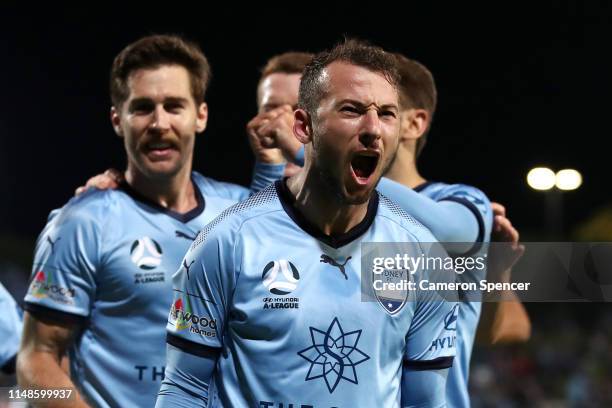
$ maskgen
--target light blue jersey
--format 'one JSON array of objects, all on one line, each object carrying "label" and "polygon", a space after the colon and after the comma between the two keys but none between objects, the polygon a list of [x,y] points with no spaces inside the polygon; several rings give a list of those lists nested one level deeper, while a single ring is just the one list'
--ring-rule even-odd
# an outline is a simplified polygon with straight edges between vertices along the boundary
[{"label": "light blue jersey", "polygon": [[19,307],[9,292],[0,283],[0,370],[7,374],[12,374],[15,369],[15,358],[19,349],[21,339],[22,325],[22,317]]},{"label": "light blue jersey", "polygon": [[143,197],[126,185],[116,190],[92,190],[74,198],[50,219],[37,241],[32,280],[25,301],[25,308],[34,315],[77,324],[81,327],[69,353],[73,380],[87,401],[96,407],[153,407],[165,369],[165,326],[168,308],[172,301],[171,275],[177,270],[184,255],[199,231],[227,207],[248,196],[249,191],[243,187],[214,181],[194,172],[192,178],[198,206],[184,215],[163,208]]},{"label": "light blue jersey", "polygon": [[[461,184],[448,184],[437,182],[427,182],[411,190],[387,179],[383,179],[377,188],[395,201],[405,210],[429,227],[439,240],[441,235],[446,242],[463,242],[469,244],[464,253],[455,255],[478,257],[486,255],[493,222],[493,215],[490,202],[484,193],[477,188]],[[469,365],[482,304],[475,300],[480,294],[470,292],[468,301],[461,301],[457,326],[457,355],[447,381],[447,399],[449,407],[470,407],[470,400],[468,390]],[[486,269],[474,269],[456,276],[459,282],[477,282],[486,278]],[[420,199],[414,192],[415,191],[439,203],[449,202],[460,204],[470,212],[463,215],[460,207],[433,208],[434,203]],[[461,217],[466,217],[465,221],[457,222]],[[448,226],[452,224],[457,224],[454,229]]]},{"label": "light blue jersey", "polygon": [[[364,242],[407,242],[417,246],[436,241],[430,232],[386,198],[374,193],[363,221],[346,234],[327,236],[295,210],[292,196],[282,180],[249,199],[231,208],[210,224],[200,234],[173,278],[174,296],[167,327],[169,347],[180,354],[174,354],[157,403],[158,407],[185,406],[283,408],[292,407],[399,407],[411,385],[417,394],[432,384],[417,382],[420,374],[440,370],[439,379],[452,363],[457,304],[440,300],[431,292],[419,291],[400,308],[381,302],[362,302],[361,249]],[[213,361],[207,378],[194,378],[189,368],[205,366]]]}]

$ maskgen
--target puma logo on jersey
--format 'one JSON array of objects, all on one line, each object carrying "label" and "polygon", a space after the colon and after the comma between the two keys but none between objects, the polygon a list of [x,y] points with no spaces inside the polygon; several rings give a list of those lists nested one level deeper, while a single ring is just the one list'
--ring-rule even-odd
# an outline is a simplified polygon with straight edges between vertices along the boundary
[{"label": "puma logo on jersey", "polygon": [[340,272],[344,275],[345,279],[348,280],[348,277],[345,271],[345,266],[347,263],[352,257],[350,256],[341,264],[339,264],[336,260],[325,254],[322,254],[321,257],[320,262],[325,263],[327,263],[338,268]]},{"label": "puma logo on jersey", "polygon": [[187,275],[188,281],[190,278],[189,273],[190,267],[194,264],[195,260],[192,260],[190,264],[188,266],[185,259],[184,261],[183,259],[183,267],[185,268]]},{"label": "puma logo on jersey", "polygon": [[54,252],[54,247],[57,242],[62,238],[60,237],[59,237],[54,241],[50,238],[52,237],[47,236],[46,238],[48,242],[50,245],[51,250],[51,254],[55,253]]}]

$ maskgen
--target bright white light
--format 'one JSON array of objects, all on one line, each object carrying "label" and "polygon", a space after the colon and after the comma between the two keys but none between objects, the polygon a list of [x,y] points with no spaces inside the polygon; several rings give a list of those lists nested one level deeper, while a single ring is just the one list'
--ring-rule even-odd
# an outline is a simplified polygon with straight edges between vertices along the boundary
[{"label": "bright white light", "polygon": [[530,187],[536,190],[549,190],[555,186],[556,179],[555,174],[551,169],[543,167],[537,167],[530,170],[527,176],[527,182]]},{"label": "bright white light", "polygon": [[561,190],[565,190],[565,191],[578,189],[582,183],[582,178],[581,174],[577,171],[573,169],[564,169],[557,172],[556,177],[556,187]]}]

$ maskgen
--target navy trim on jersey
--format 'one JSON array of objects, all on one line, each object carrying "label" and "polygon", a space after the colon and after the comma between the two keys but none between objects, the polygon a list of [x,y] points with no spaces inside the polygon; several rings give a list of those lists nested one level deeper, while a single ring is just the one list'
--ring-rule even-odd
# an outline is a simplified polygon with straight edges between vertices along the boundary
[{"label": "navy trim on jersey", "polygon": [[8,375],[11,375],[15,373],[16,369],[16,360],[17,356],[16,353],[13,357],[8,360],[5,364],[0,367],[0,371]]},{"label": "navy trim on jersey", "polygon": [[404,360],[404,367],[408,369],[416,371],[445,369],[452,367],[454,358],[453,356],[448,356],[444,357],[440,357],[432,360],[418,361],[420,360]]},{"label": "navy trim on jersey", "polygon": [[195,182],[191,176],[191,182],[194,188],[195,196],[197,202],[197,206],[191,210],[185,213],[179,213],[164,207],[152,200],[144,196],[135,190],[125,181],[120,184],[119,189],[123,191],[135,200],[143,203],[154,208],[157,211],[165,214],[183,223],[186,223],[199,216],[205,210],[205,200],[196,182]]},{"label": "navy trim on jersey", "polygon": [[67,312],[61,311],[37,304],[28,302],[24,302],[24,309],[34,316],[38,318],[47,319],[61,323],[75,324],[80,325],[84,325],[88,321],[88,317]]},{"label": "navy trim on jersey", "polygon": [[433,181],[426,181],[414,187],[413,190],[420,193],[421,192],[430,185],[436,183]]},{"label": "navy trim on jersey", "polygon": [[350,230],[344,233],[332,235],[328,235],[324,233],[315,225],[308,220],[294,207],[295,199],[286,185],[286,177],[282,180],[277,180],[275,183],[276,190],[283,208],[289,217],[304,231],[316,239],[335,249],[339,248],[353,241],[366,232],[373,222],[377,212],[379,201],[378,193],[374,190],[368,204],[367,212],[363,220]]},{"label": "navy trim on jersey", "polygon": [[167,343],[188,353],[204,358],[215,359],[220,355],[221,349],[219,348],[207,346],[193,342],[177,336],[170,333],[167,333],[166,341]]},{"label": "navy trim on jersey", "polygon": [[461,256],[470,256],[476,253],[481,248],[484,239],[485,231],[485,224],[483,219],[481,213],[474,203],[466,199],[461,198],[457,197],[450,196],[436,201],[449,201],[456,202],[465,206],[474,214],[477,220],[479,229],[478,235],[473,247]]}]

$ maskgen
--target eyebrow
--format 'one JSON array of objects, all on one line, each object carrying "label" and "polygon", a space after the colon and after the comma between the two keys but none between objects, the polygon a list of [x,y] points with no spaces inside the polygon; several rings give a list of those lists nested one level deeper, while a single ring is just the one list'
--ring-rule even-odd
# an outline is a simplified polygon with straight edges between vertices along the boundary
[{"label": "eyebrow", "polygon": [[[141,98],[136,98],[131,101],[130,100],[129,108],[132,108],[140,105],[147,104],[155,104],[155,103],[151,98],[145,97],[139,97]],[[167,97],[163,99],[163,104],[170,103],[186,103],[189,101],[185,98],[181,97]]]},{"label": "eyebrow", "polygon": [[[370,104],[366,105],[363,103],[359,101],[348,98],[340,101],[339,101],[337,105],[341,105],[345,103],[349,103],[361,108],[365,108],[369,106],[374,104]],[[396,104],[386,104],[379,107],[378,108],[379,110],[383,110],[394,109],[398,111],[399,111],[399,106]]]}]

